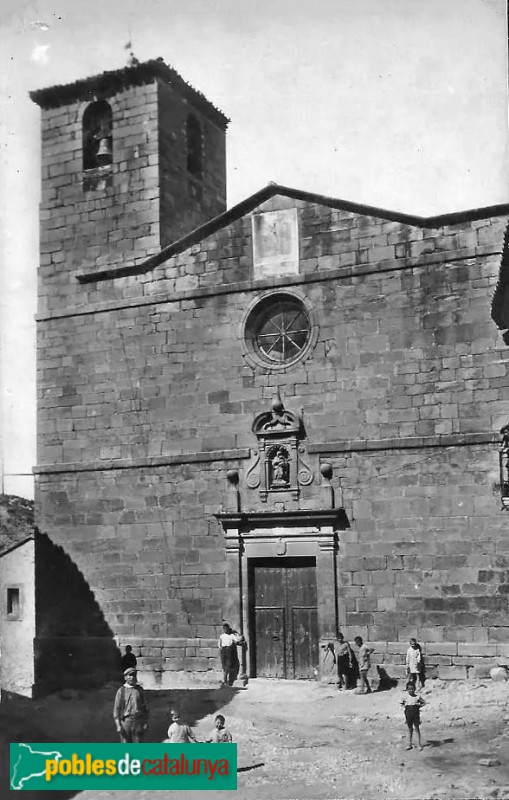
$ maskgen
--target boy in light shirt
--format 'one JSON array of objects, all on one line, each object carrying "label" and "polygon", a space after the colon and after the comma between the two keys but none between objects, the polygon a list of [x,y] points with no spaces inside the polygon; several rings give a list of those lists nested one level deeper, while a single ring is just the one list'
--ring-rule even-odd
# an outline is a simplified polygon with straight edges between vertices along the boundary
[{"label": "boy in light shirt", "polygon": [[232,737],[230,732],[225,726],[225,717],[219,713],[215,718],[215,726],[214,730],[211,735],[206,741],[209,743],[232,743]]},{"label": "boy in light shirt", "polygon": [[165,743],[196,743],[197,740],[190,726],[180,722],[180,715],[177,709],[172,709],[170,713],[171,719],[171,723],[168,730],[168,739],[165,740]]},{"label": "boy in light shirt", "polygon": [[407,750],[413,749],[412,739],[414,730],[416,731],[420,750],[423,749],[421,740],[420,725],[420,708],[426,703],[421,697],[416,695],[415,687],[413,683],[409,681],[406,688],[408,696],[403,698],[400,703],[404,708],[406,722],[408,730],[408,743]]},{"label": "boy in light shirt", "polygon": [[410,638],[410,646],[407,651],[406,656],[406,670],[408,678],[408,683],[412,683],[415,689],[417,685],[417,680],[421,677],[422,663],[422,654],[420,646],[415,638]]}]

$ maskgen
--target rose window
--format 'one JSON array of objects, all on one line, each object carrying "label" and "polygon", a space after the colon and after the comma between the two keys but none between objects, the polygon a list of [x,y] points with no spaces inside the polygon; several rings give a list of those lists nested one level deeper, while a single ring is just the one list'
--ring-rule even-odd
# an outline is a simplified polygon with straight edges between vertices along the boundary
[{"label": "rose window", "polygon": [[276,301],[267,308],[258,321],[254,335],[254,342],[257,352],[263,359],[280,364],[290,362],[297,358],[307,345],[310,335],[310,323],[302,306],[298,301],[291,298]]}]

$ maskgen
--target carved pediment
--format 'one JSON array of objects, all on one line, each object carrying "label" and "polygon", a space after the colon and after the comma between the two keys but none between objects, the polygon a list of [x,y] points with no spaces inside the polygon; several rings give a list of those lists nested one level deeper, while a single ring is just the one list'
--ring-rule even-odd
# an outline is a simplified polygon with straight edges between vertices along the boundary
[{"label": "carved pediment", "polygon": [[297,434],[301,434],[302,423],[301,419],[296,415],[285,408],[278,391],[278,393],[272,402],[271,411],[263,411],[256,416],[252,426],[252,431],[258,438],[290,433]]},{"label": "carved pediment", "polygon": [[270,492],[289,492],[295,500],[299,495],[299,485],[306,485],[312,482],[313,478],[312,472],[302,459],[305,448],[299,442],[304,436],[304,430],[301,418],[284,407],[283,402],[278,391],[272,402],[270,411],[262,411],[255,418],[251,429],[258,439],[258,451],[245,479],[249,488],[258,488],[262,501],[266,501]]}]

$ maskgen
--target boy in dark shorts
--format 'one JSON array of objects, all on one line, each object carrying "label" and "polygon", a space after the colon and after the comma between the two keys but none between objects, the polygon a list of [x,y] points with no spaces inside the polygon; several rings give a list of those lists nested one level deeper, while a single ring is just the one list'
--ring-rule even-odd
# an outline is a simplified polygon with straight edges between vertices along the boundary
[{"label": "boy in dark shorts", "polygon": [[409,750],[413,748],[412,739],[414,730],[416,731],[420,750],[423,749],[421,740],[420,725],[420,710],[421,706],[425,705],[425,702],[420,696],[416,695],[415,684],[410,680],[406,686],[407,696],[400,701],[404,708],[406,722],[408,729],[408,745],[406,749]]},{"label": "boy in dark shorts", "polygon": [[343,633],[338,633],[335,652],[337,665],[338,679],[338,688],[346,690],[350,688],[351,682],[351,676],[353,665],[353,654],[350,645],[344,638]]},{"label": "boy in dark shorts", "polygon": [[362,637],[355,637],[354,641],[358,648],[358,660],[361,685],[357,693],[365,694],[372,692],[367,676],[371,665],[371,655],[375,650],[364,643]]}]

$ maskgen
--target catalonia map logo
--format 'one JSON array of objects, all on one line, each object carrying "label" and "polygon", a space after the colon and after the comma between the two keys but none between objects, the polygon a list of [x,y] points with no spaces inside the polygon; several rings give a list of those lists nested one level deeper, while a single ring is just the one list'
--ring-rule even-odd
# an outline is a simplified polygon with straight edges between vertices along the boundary
[{"label": "catalonia map logo", "polygon": [[166,790],[177,789],[221,790],[237,788],[237,746],[233,744],[179,744],[40,743],[16,743],[10,745],[10,789],[16,791],[35,790],[134,789]]}]

